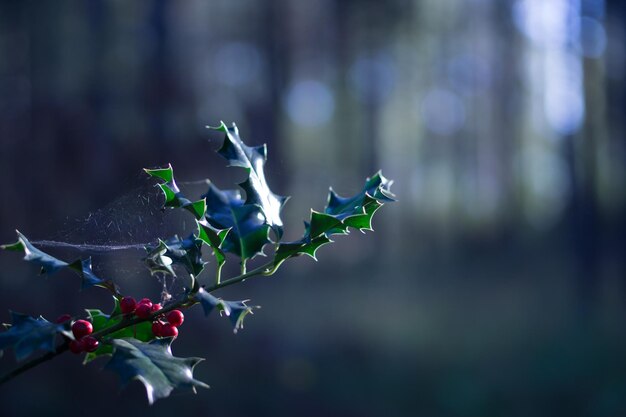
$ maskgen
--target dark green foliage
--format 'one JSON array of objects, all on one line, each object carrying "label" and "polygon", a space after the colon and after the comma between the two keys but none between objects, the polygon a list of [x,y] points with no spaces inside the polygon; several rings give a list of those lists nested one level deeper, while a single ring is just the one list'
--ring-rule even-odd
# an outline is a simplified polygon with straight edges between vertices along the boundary
[{"label": "dark green foliage", "polygon": [[198,228],[198,238],[211,248],[212,251],[217,263],[217,269],[216,274],[218,278],[218,284],[221,271],[221,269],[226,260],[226,256],[222,248],[224,242],[231,229],[232,228],[224,229],[217,229],[212,226],[205,220],[196,220]]},{"label": "dark green foliage", "polygon": [[164,205],[167,207],[181,207],[191,212],[195,217],[199,219],[203,217],[205,209],[204,202],[203,200],[192,202],[183,196],[175,181],[171,165],[167,165],[169,167],[156,169],[144,169],[145,172],[151,176],[158,178],[164,182],[159,185],[165,196],[165,201]]},{"label": "dark green foliage", "polygon": [[9,244],[0,246],[3,250],[20,251],[24,251],[24,260],[25,260],[39,267],[42,274],[45,273],[51,275],[68,266],[68,263],[64,262],[45,253],[32,245],[23,234],[16,230],[18,237],[17,243]]},{"label": "dark green foliage", "polygon": [[222,246],[223,250],[234,254],[241,258],[243,262],[261,253],[263,246],[270,241],[269,236],[270,226],[267,222],[265,216],[259,206],[245,204],[238,190],[221,190],[209,183],[209,190],[202,196],[206,201],[206,222],[217,229],[230,229]]},{"label": "dark green foliage", "polygon": [[212,311],[216,309],[221,313],[225,314],[230,320],[232,324],[234,333],[243,328],[243,319],[249,314],[253,314],[253,309],[261,307],[255,306],[249,306],[245,303],[250,300],[237,301],[226,301],[216,297],[203,289],[200,289],[194,296],[194,300],[198,302],[202,305],[205,315],[208,316]]},{"label": "dark green foliage", "polygon": [[[87,309],[86,311],[93,326],[94,332],[99,332],[109,328],[118,324],[123,320],[123,316],[120,307],[118,299],[113,297],[115,305],[111,314],[106,314],[98,309]],[[154,339],[150,322],[142,322],[119,330],[108,335],[107,338],[111,339],[122,338],[134,338],[141,341],[146,342]],[[113,345],[104,343],[94,352],[88,353],[85,357],[85,363],[104,355],[110,355],[113,351]]]},{"label": "dark green foliage", "polygon": [[55,351],[56,347],[56,339],[58,334],[64,334],[68,336],[71,334],[64,325],[52,323],[48,321],[41,316],[37,318],[15,312],[11,312],[12,322],[7,331],[0,333],[0,352],[8,347],[12,347],[14,351],[16,359],[20,362],[38,350]]},{"label": "dark green foliage", "polygon": [[223,301],[224,309],[225,314],[227,315],[233,327],[233,332],[236,333],[239,329],[243,329],[243,321],[245,317],[249,314],[253,314],[253,310],[261,307],[257,306],[250,306],[246,305],[247,299],[242,301]]},{"label": "dark green foliage", "polygon": [[180,358],[172,356],[171,349],[172,338],[156,339],[147,344],[132,338],[124,338],[110,341],[114,347],[114,352],[110,361],[106,364],[105,368],[116,372],[120,377],[122,384],[125,385],[133,379],[137,379],[145,386],[148,399],[151,405],[157,399],[168,397],[174,389],[189,390],[195,392],[196,387],[210,388],[206,384],[193,378],[193,369],[203,358]]},{"label": "dark green foliage", "polygon": [[221,312],[224,308],[222,300],[214,296],[210,293],[201,288],[194,296],[194,300],[201,304],[206,317],[216,308]]},{"label": "dark green foliage", "polygon": [[200,274],[204,268],[205,263],[201,258],[201,248],[203,241],[192,235],[185,239],[180,239],[177,235],[165,241],[159,239],[159,244],[155,247],[147,247],[148,254],[146,258],[146,262],[148,267],[152,273],[162,272],[176,275],[171,266],[173,264],[182,264],[190,275],[196,276]]},{"label": "dark green foliage", "polygon": [[[109,315],[98,309],[87,309],[87,315],[93,326],[93,337],[100,342],[99,349],[85,356],[85,363],[101,356],[112,356],[106,367],[118,373],[124,385],[135,378],[145,385],[149,402],[166,397],[175,389],[190,390],[207,385],[193,378],[193,369],[201,358],[175,358],[169,349],[174,338],[160,338],[162,325],[167,312],[200,304],[206,316],[215,311],[228,317],[235,333],[242,328],[244,319],[259,306],[247,306],[246,301],[227,301],[215,296],[210,292],[254,276],[273,274],[285,260],[302,254],[316,259],[317,249],[331,242],[332,235],[349,233],[350,229],[372,230],[372,216],[385,203],[394,201],[390,189],[391,182],[378,173],[367,179],[362,190],[352,197],[341,197],[331,190],[323,212],[312,211],[301,239],[293,242],[281,242],[283,227],[280,212],[287,199],[272,192],[267,183],[264,171],[267,154],[266,146],[249,147],[242,142],[236,126],[228,127],[222,122],[216,129],[226,134],[218,152],[230,165],[243,168],[247,174],[247,179],[238,185],[245,193],[245,199],[239,190],[222,190],[209,181],[207,192],[194,202],[183,195],[176,183],[171,165],[165,168],[145,169],[146,173],[160,181],[159,185],[164,195],[164,207],[182,208],[194,214],[198,231],[183,240],[177,236],[146,247],[145,263],[152,274],[175,274],[174,265],[181,265],[191,277],[191,285],[181,294],[165,303],[162,308],[151,312],[149,306],[141,305],[134,313],[131,306],[123,315],[118,304],[122,296],[113,282],[99,278],[92,271],[91,258],[79,259],[70,263],[60,260],[36,248],[18,231],[18,242],[0,247],[7,250],[23,251],[25,260],[41,268],[42,272],[52,274],[64,268],[70,268],[82,277],[83,287],[100,286],[112,292],[116,304]],[[55,352],[56,335],[60,333],[72,337],[65,326],[51,323],[43,319],[13,313],[13,325],[0,335],[0,350],[13,346],[18,361],[41,349]],[[202,247],[208,245],[216,262],[215,279],[210,285],[202,285],[198,277],[205,271],[207,262],[202,259]],[[227,259],[226,252],[239,258],[242,274],[222,281],[220,272]],[[274,250],[268,262],[246,273],[246,262],[260,254],[268,243],[273,243]],[[277,239],[272,242],[270,232]]]},{"label": "dark green foliage", "polygon": [[331,189],[328,198],[328,202],[323,214],[312,210],[310,221],[305,223],[305,234],[300,240],[294,242],[280,243],[276,251],[273,264],[273,272],[288,258],[300,255],[308,255],[316,260],[316,252],[319,247],[332,242],[330,236],[337,234],[347,234],[350,227],[361,231],[372,230],[372,219],[374,214],[384,203],[394,201],[393,196],[390,191],[391,182],[379,172],[367,179],[363,190],[354,196],[345,198],[339,196]]},{"label": "dark green foliage", "polygon": [[91,257],[87,257],[89,258],[77,260],[70,264],[68,266],[78,273],[82,280],[82,289],[94,286],[101,286],[106,285],[106,281],[98,277],[93,273]]},{"label": "dark green foliage", "polygon": [[238,129],[234,123],[229,129],[222,121],[220,126],[214,129],[224,132],[225,136],[223,144],[218,153],[228,160],[231,166],[243,167],[248,172],[248,178],[238,185],[246,192],[246,205],[256,205],[260,207],[266,222],[280,238],[283,232],[283,224],[280,216],[280,212],[288,197],[276,195],[270,189],[265,178],[264,167],[267,157],[267,150],[266,145],[254,147],[249,147],[240,139]]},{"label": "dark green foliage", "polygon": [[18,237],[18,241],[12,244],[5,245],[1,245],[0,249],[15,251],[23,251],[25,260],[41,268],[41,273],[52,275],[62,269],[68,267],[77,273],[82,279],[82,288],[87,288],[93,286],[107,286],[109,283],[105,280],[98,277],[94,274],[92,269],[91,258],[79,259],[69,264],[50,255],[33,246],[23,234],[16,230]]}]

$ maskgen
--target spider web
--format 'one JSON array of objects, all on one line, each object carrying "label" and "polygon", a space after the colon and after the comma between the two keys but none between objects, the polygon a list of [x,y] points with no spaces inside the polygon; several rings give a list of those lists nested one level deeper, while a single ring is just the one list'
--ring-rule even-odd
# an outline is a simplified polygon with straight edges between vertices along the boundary
[{"label": "spider web", "polygon": [[[89,212],[85,217],[68,220],[63,228],[52,236],[40,239],[31,239],[31,243],[45,250],[50,250],[64,259],[70,260],[92,256],[94,272],[99,276],[112,278],[116,282],[121,283],[125,281],[150,278],[150,273],[144,262],[147,246],[156,246],[159,238],[166,239],[175,235],[185,237],[196,230],[195,223],[188,213],[182,210],[163,209],[164,198],[160,189],[150,181],[142,181],[138,185],[97,210]],[[153,274],[162,286],[161,302],[167,301],[174,292],[181,290],[185,280],[165,274]],[[206,180],[178,183],[186,194],[199,195],[205,191]],[[179,268],[181,278],[187,275]]]}]

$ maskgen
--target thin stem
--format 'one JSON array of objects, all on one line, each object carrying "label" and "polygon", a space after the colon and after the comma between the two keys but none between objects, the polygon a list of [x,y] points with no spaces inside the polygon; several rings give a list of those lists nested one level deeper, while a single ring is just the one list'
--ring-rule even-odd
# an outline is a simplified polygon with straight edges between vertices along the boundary
[{"label": "thin stem", "polygon": [[10,371],[1,377],[0,378],[0,385],[5,383],[30,369],[40,364],[52,359],[68,350],[69,343],[65,342],[60,345],[53,351],[45,354],[30,361],[26,362]]},{"label": "thin stem", "polygon": [[[194,299],[192,294],[185,294],[180,300],[169,304],[160,310],[145,318],[126,316],[118,323],[115,325],[90,334],[93,337],[101,341],[106,336],[122,329],[147,321],[152,321],[156,318],[172,310],[189,308],[197,303]],[[22,364],[0,377],[0,385],[5,383],[28,370],[57,356],[67,351],[69,347],[69,343],[65,341],[57,347],[55,351],[50,352]],[[216,290],[245,280],[253,276],[266,275],[271,275],[274,271],[272,270],[273,262],[269,262],[250,271],[222,282],[218,282],[212,286],[204,289],[208,292],[212,292]]]},{"label": "thin stem", "polygon": [[204,291],[211,292],[220,289],[245,280],[253,276],[262,275],[271,275],[273,263],[272,261],[250,271],[229,279],[221,282],[210,287],[206,287]]},{"label": "thin stem", "polygon": [[225,262],[218,262],[218,264],[216,270],[216,285],[220,285],[221,281],[221,274],[224,263]]}]

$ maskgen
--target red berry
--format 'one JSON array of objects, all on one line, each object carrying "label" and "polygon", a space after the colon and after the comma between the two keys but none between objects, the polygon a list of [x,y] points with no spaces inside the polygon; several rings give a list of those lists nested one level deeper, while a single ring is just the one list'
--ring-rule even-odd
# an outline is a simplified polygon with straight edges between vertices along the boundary
[{"label": "red berry", "polygon": [[151,308],[151,311],[154,312],[158,311],[162,309],[162,307],[160,303],[155,303],[157,304],[153,304]]},{"label": "red berry", "polygon": [[162,329],[163,323],[159,322],[161,321],[157,321],[152,324],[152,331],[155,336],[160,337],[162,336]]},{"label": "red berry", "polygon": [[152,301],[148,298],[142,298],[137,304],[137,306],[144,304],[150,306],[148,307],[152,307]]},{"label": "red berry", "polygon": [[135,312],[136,316],[143,319],[148,318],[151,314],[152,313],[151,309],[151,305],[145,304],[139,304],[136,309]]},{"label": "red berry", "polygon": [[71,352],[75,354],[79,354],[83,352],[84,350],[84,346],[82,342],[82,338],[81,340],[73,340],[69,342],[69,348]]},{"label": "red berry", "polygon": [[73,323],[71,328],[74,335],[76,339],[80,339],[85,336],[90,334],[93,332],[93,328],[92,324],[88,321],[84,320],[78,320]]},{"label": "red berry", "polygon": [[167,321],[173,326],[177,327],[181,325],[184,321],[184,317],[183,313],[179,310],[171,310],[167,315]]},{"label": "red berry", "polygon": [[85,336],[80,342],[83,346],[84,351],[89,352],[93,352],[98,349],[99,345],[99,344],[98,340],[91,336]]},{"label": "red berry", "polygon": [[128,314],[134,312],[137,305],[137,304],[134,298],[129,296],[125,296],[120,302],[120,308],[123,314]]},{"label": "red berry", "polygon": [[55,323],[60,324],[64,323],[71,320],[72,318],[73,317],[69,314],[64,314],[60,316],[55,320]]},{"label": "red berry", "polygon": [[161,336],[164,337],[177,337],[178,335],[178,329],[174,326],[169,323],[166,323],[161,326]]}]

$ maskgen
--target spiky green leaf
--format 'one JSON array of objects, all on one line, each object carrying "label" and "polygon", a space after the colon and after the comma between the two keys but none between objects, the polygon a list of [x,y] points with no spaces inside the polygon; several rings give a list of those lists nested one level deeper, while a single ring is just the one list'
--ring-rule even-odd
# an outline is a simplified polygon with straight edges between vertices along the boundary
[{"label": "spiky green leaf", "polygon": [[95,275],[92,268],[92,264],[91,257],[76,261],[68,265],[71,268],[81,277],[82,281],[82,288],[88,288],[94,286],[99,286],[101,287],[106,285],[107,281]]},{"label": "spiky green leaf", "polygon": [[257,306],[249,306],[245,303],[250,300],[234,301],[229,301],[223,300],[212,295],[212,294],[201,288],[194,296],[194,300],[200,303],[207,317],[212,311],[217,310],[221,315],[222,313],[228,317],[232,324],[234,333],[243,328],[243,322],[245,317],[249,314],[253,314],[253,310],[261,307]]},{"label": "spiky green leaf", "polygon": [[17,242],[10,244],[0,246],[1,249],[15,251],[24,251],[24,260],[25,260],[37,266],[41,269],[41,273],[46,273],[51,275],[68,266],[68,263],[58,259],[44,252],[32,245],[26,237],[20,232],[16,230],[18,238]]},{"label": "spiky green leaf", "polygon": [[217,263],[217,276],[220,276],[221,269],[226,259],[225,252],[221,249],[227,236],[232,229],[231,228],[225,229],[217,229],[205,220],[196,220],[198,228],[198,238],[213,250],[212,251]]},{"label": "spiky green leaf", "polygon": [[148,344],[132,338],[113,340],[114,352],[112,357],[105,367],[117,373],[120,377],[121,381],[124,386],[134,379],[138,380],[145,386],[148,400],[150,404],[159,399],[168,397],[174,389],[196,391],[196,387],[210,388],[209,386],[193,377],[193,369],[203,358],[179,358],[172,355],[171,348],[172,338],[155,339]]},{"label": "spiky green leaf", "polygon": [[322,246],[332,242],[330,236],[337,234],[347,234],[350,227],[361,231],[372,230],[372,219],[377,210],[385,203],[395,201],[390,190],[392,182],[385,178],[380,172],[367,179],[362,191],[351,197],[340,197],[331,189],[328,197],[328,201],[323,214],[312,210],[310,222],[305,222],[305,234],[299,241],[280,243],[274,255],[274,260],[271,272],[273,272],[288,258],[301,255],[307,255],[316,260],[316,251]]},{"label": "spiky green leaf", "polygon": [[44,350],[52,352],[56,350],[56,336],[59,334],[71,335],[65,325],[61,324],[52,323],[40,316],[37,318],[15,312],[11,312],[12,322],[11,326],[5,331],[0,334],[0,352],[9,347],[13,347],[15,355],[17,361],[21,361],[29,356],[37,350]]},{"label": "spiky green leaf", "polygon": [[221,190],[210,182],[207,193],[203,195],[206,201],[207,208],[206,215],[206,221],[213,227],[220,230],[230,229],[222,243],[221,248],[224,252],[234,253],[244,261],[262,253],[263,246],[270,242],[269,237],[270,227],[266,220],[265,216],[259,206],[252,204],[245,204],[237,190]]},{"label": "spiky green leaf", "polygon": [[81,277],[83,289],[94,286],[99,286],[104,287],[113,285],[110,280],[105,280],[95,275],[92,268],[91,258],[79,259],[71,263],[67,263],[48,254],[35,247],[21,232],[17,231],[18,241],[12,244],[5,245],[1,245],[0,249],[16,251],[23,251],[25,260],[39,267],[42,273],[52,275],[60,270],[68,267]]},{"label": "spiky green leaf", "polygon": [[[93,326],[94,332],[98,332],[119,324],[124,318],[121,311],[118,299],[113,297],[115,305],[113,310],[109,315],[98,309],[87,309],[86,311]],[[150,322],[142,322],[120,330],[105,336],[109,339],[115,339],[132,337],[141,341],[146,342],[154,339]],[[101,343],[99,347],[95,352],[89,353],[85,356],[85,363],[89,362],[98,357],[105,355],[110,355],[113,351],[112,345],[108,343]]]},{"label": "spiky green leaf", "polygon": [[166,168],[144,169],[147,174],[162,181],[159,185],[165,197],[164,207],[183,208],[190,212],[198,219],[202,218],[206,209],[205,203],[202,199],[193,202],[184,196],[177,185],[175,180],[171,163]]},{"label": "spiky green leaf", "polygon": [[227,127],[222,121],[220,126],[215,128],[208,127],[225,133],[224,141],[218,153],[229,161],[230,165],[244,168],[248,174],[248,178],[238,185],[246,192],[246,199],[245,204],[254,204],[260,207],[267,223],[275,232],[279,238],[283,235],[283,224],[280,215],[283,206],[289,198],[274,194],[270,189],[265,178],[264,167],[267,157],[267,150],[266,145],[252,147],[248,146],[241,140],[237,126],[233,123],[231,127]]},{"label": "spiky green leaf", "polygon": [[173,264],[180,264],[184,266],[188,273],[194,276],[198,276],[202,271],[206,263],[202,260],[201,255],[202,240],[192,235],[185,239],[180,239],[177,235],[165,241],[159,239],[159,244],[155,247],[147,247],[147,253],[146,262],[152,273],[163,272],[175,275],[175,273],[171,266]]}]

